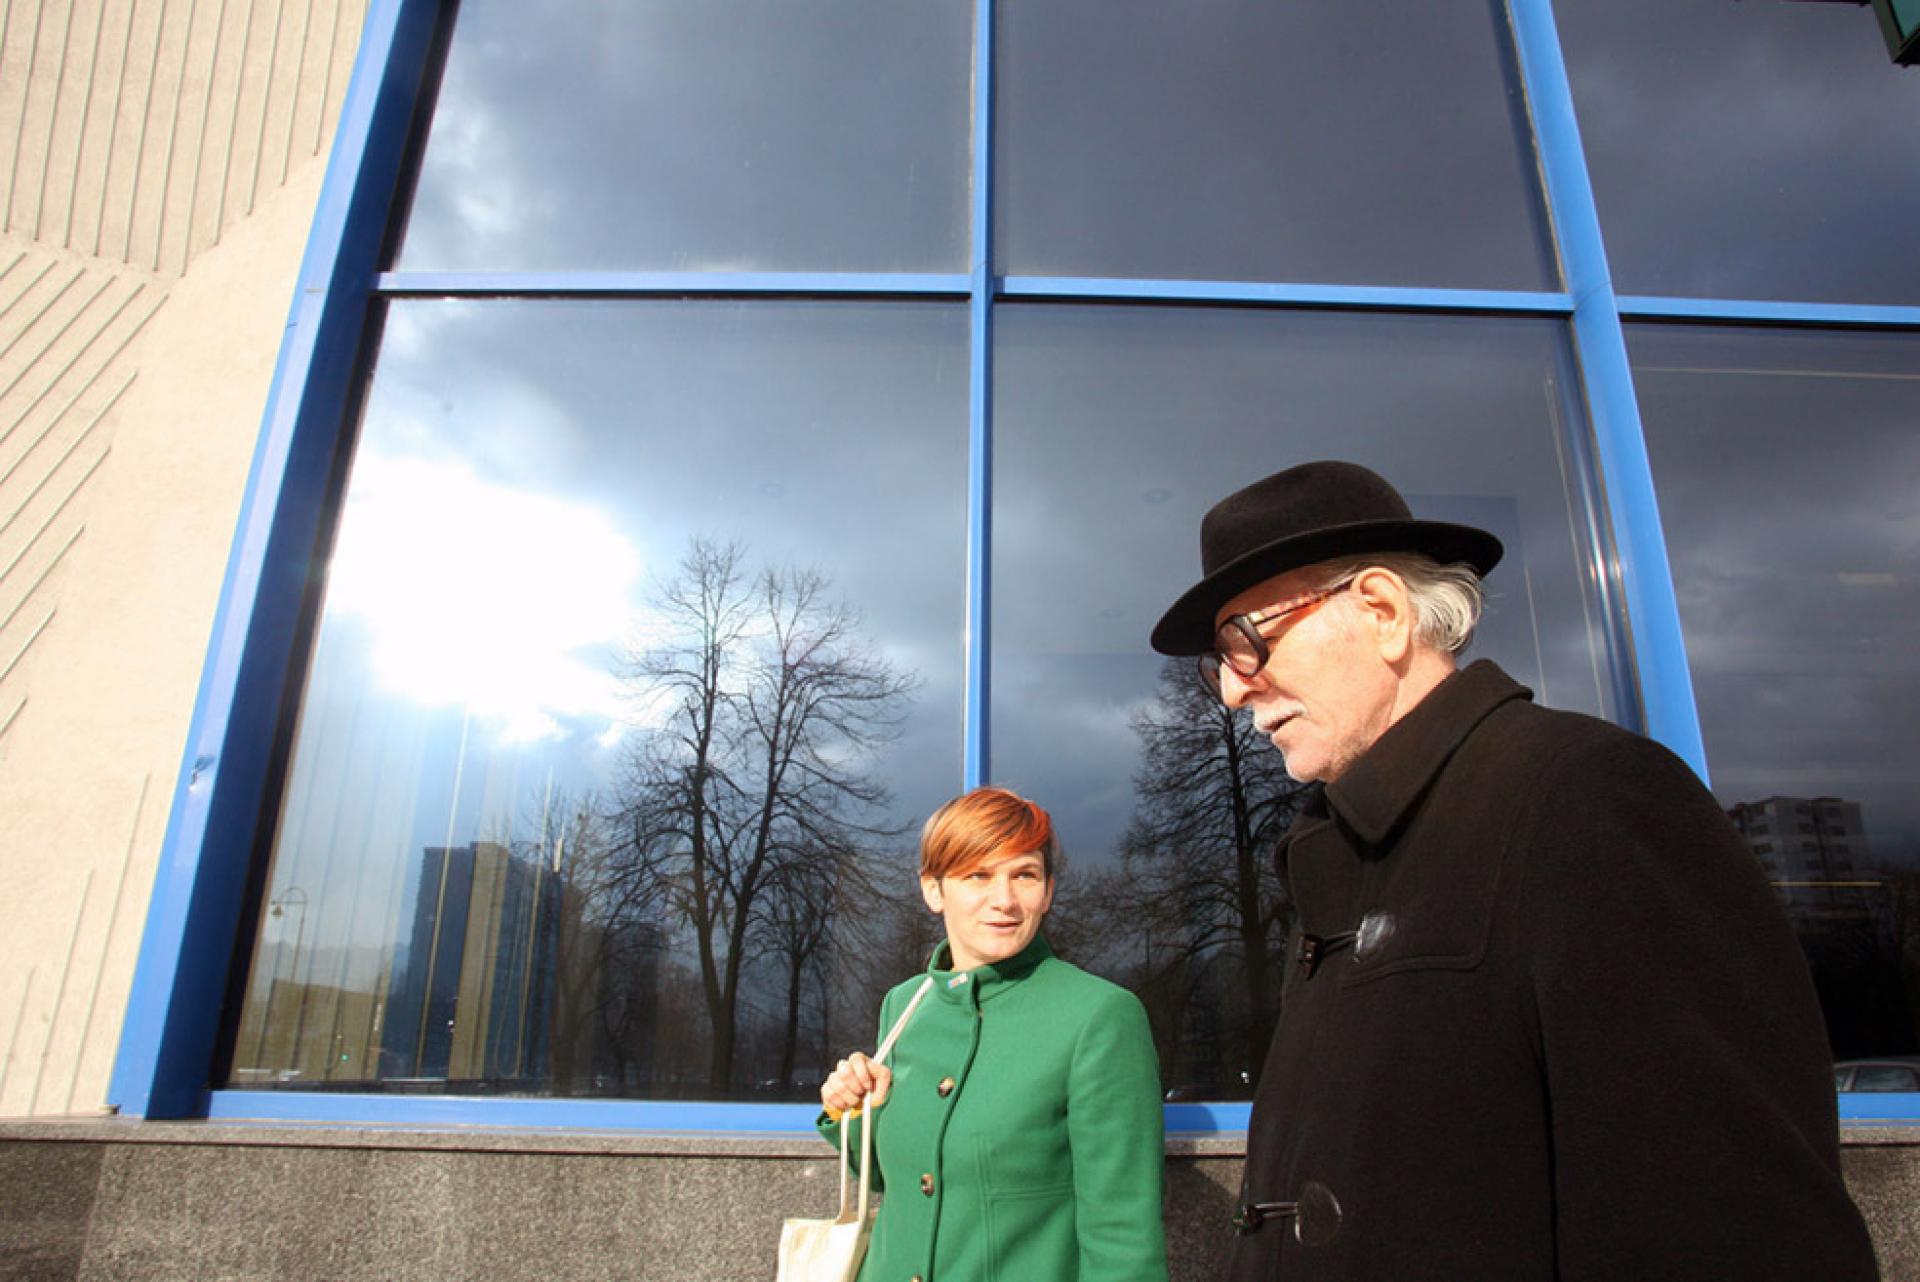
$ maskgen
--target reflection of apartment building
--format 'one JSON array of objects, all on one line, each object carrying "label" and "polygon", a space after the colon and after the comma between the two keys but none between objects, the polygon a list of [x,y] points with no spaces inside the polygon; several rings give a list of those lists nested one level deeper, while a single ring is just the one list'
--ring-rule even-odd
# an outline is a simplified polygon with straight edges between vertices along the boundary
[{"label": "reflection of apartment building", "polygon": [[1806,798],[1775,796],[1762,801],[1737,803],[1727,812],[1774,883],[1825,882],[1852,880],[1870,852],[1859,803],[1832,797]]},{"label": "reflection of apartment building", "polygon": [[562,881],[540,863],[516,859],[506,846],[481,840],[465,847],[427,847],[411,895],[411,928],[404,956],[396,958],[382,1034],[381,1077],[465,1080],[513,1080],[544,1074],[562,923]]},{"label": "reflection of apartment building", "polygon": [[1871,852],[1859,803],[1832,797],[1805,798],[1774,796],[1761,801],[1736,803],[1728,812],[1799,930],[1854,929],[1870,934],[1880,929],[1892,937],[1886,891],[1878,876],[1863,868]]},{"label": "reflection of apartment building", "polygon": [[1831,1042],[1837,1056],[1868,1054],[1911,1045],[1912,1032],[1899,959],[1898,932],[1892,897],[1882,875],[1865,867],[1871,851],[1860,804],[1834,797],[1805,798],[1774,796],[1761,801],[1736,803],[1727,813],[1766,873],[1799,938],[1821,1000]]},{"label": "reflection of apartment building", "polygon": [[323,956],[308,967],[304,979],[291,969],[288,976],[273,979],[264,998],[246,1012],[235,1049],[234,1080],[249,1085],[305,1085],[357,1081],[370,1077],[374,1070],[368,1067],[369,1029],[377,1037],[378,1004],[364,988],[313,980],[312,975],[328,975],[341,968]]}]

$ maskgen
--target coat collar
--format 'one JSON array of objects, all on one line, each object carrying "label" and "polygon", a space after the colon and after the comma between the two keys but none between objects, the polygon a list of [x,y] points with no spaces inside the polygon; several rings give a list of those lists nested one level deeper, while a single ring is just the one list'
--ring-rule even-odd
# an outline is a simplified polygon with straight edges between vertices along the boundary
[{"label": "coat collar", "polygon": [[1480,660],[1446,678],[1377,740],[1340,778],[1324,787],[1324,801],[1365,844],[1378,845],[1391,833],[1467,735],[1496,707],[1515,699],[1531,699],[1532,693],[1489,660]]},{"label": "coat collar", "polygon": [[1008,990],[1054,954],[1044,934],[1038,932],[1029,945],[1018,954],[1001,962],[962,971],[951,970],[950,945],[944,940],[933,950],[927,973],[935,980],[933,993],[943,1000],[960,1005],[977,1006]]}]

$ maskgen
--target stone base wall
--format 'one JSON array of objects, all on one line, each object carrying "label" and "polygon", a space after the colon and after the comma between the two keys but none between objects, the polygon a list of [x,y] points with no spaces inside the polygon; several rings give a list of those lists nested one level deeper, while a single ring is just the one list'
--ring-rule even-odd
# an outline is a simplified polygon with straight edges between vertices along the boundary
[{"label": "stone base wall", "polygon": [[[768,1282],[783,1216],[831,1212],[835,1195],[832,1161],[805,1137],[653,1136],[220,1126],[201,1123],[43,1122],[0,1125],[0,1278],[55,1282],[138,1278],[146,1282],[286,1282],[357,1277],[544,1282],[615,1279],[679,1282]],[[1236,1138],[1170,1140],[1166,1212],[1173,1279],[1188,1282],[1216,1277],[1240,1166]],[[1874,1132],[1844,1151],[1848,1182],[1874,1230],[1887,1282],[1920,1281],[1920,1130]]]}]

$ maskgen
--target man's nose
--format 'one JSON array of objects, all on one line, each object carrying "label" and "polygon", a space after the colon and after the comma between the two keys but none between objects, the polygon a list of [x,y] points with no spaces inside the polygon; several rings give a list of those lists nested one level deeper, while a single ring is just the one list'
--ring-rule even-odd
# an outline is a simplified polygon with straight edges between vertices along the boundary
[{"label": "man's nose", "polygon": [[1243,705],[1252,687],[1252,679],[1241,676],[1231,667],[1223,663],[1219,669],[1220,699],[1226,707],[1237,710]]}]

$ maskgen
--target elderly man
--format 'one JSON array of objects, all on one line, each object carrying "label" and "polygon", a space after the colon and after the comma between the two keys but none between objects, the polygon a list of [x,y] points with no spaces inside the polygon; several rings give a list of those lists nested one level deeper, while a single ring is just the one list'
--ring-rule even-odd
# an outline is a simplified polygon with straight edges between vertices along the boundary
[{"label": "elderly man", "polygon": [[1228,707],[1249,709],[1296,779],[1317,784],[1278,852],[1298,910],[1280,1019],[1255,1100],[1229,1278],[1382,1282],[1639,1282],[1782,1279],[1852,1282],[1877,1276],[1870,1242],[1839,1175],[1835,1101],[1817,1001],[1787,922],[1749,851],[1687,766],[1661,747],[1599,720],[1533,706],[1529,693],[1487,660],[1455,670],[1480,614],[1480,583],[1503,550],[1484,530],[1414,519],[1401,496],[1378,475],[1351,463],[1317,462],[1283,471],[1221,500],[1201,525],[1203,578],[1165,614],[1151,640],[1162,654],[1193,655]]}]

